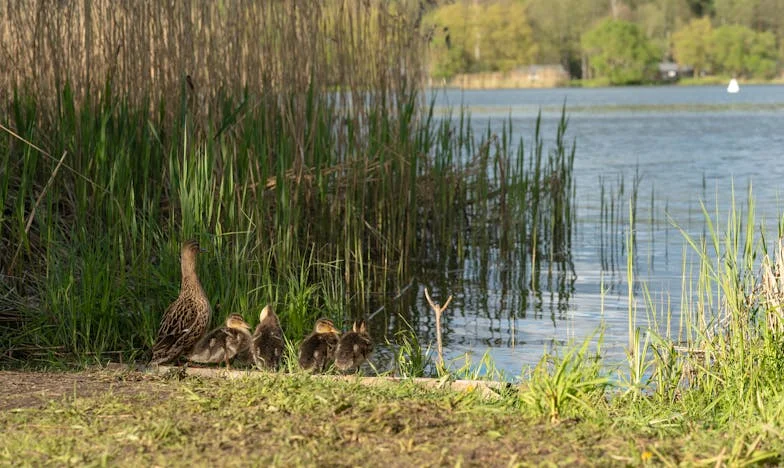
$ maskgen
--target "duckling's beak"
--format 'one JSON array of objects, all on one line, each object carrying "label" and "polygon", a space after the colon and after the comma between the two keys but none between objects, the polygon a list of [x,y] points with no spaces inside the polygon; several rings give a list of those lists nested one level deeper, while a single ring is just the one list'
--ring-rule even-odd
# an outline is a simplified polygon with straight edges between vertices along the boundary
[{"label": "duckling's beak", "polygon": [[205,248],[200,246],[199,251],[201,253],[206,253],[209,251]]}]

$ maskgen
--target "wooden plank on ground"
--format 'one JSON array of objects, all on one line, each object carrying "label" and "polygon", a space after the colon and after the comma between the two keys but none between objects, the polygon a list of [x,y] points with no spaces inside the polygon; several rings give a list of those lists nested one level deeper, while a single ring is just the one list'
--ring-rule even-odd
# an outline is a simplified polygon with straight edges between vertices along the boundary
[{"label": "wooden plank on ground", "polygon": [[[498,398],[502,392],[512,388],[512,384],[507,382],[476,380],[451,380],[431,378],[408,378],[389,376],[382,376],[372,377],[352,375],[308,374],[310,378],[319,379],[342,380],[356,382],[368,386],[387,384],[410,381],[427,388],[441,388],[455,391],[476,392],[484,398]],[[231,379],[251,377],[262,377],[269,376],[268,372],[259,371],[254,369],[228,370],[220,368],[193,367],[189,366],[183,372],[187,375],[211,378],[227,378]],[[183,371],[182,367],[164,365],[148,367],[115,363],[108,363],[106,368],[112,370],[136,370],[161,375],[169,375]]]}]

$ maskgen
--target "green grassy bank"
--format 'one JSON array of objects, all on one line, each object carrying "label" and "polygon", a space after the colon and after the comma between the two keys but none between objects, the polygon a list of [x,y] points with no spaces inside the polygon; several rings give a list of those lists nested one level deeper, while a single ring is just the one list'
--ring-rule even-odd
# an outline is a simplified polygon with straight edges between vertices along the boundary
[{"label": "green grassy bank", "polygon": [[85,465],[218,464],[223,466],[368,465],[382,457],[392,466],[494,466],[573,465],[595,466],[688,465],[736,466],[757,461],[775,463],[783,445],[764,430],[757,436],[746,423],[717,424],[705,407],[683,402],[662,406],[647,398],[634,402],[627,399],[593,400],[590,412],[582,411],[555,424],[543,419],[528,399],[536,390],[511,391],[497,399],[483,400],[470,393],[425,390],[408,383],[375,387],[296,376],[273,375],[235,380],[205,379],[168,380],[139,374],[93,371],[77,373],[0,373],[0,381],[12,380],[39,391],[25,396],[0,394],[0,421],[4,428],[0,454],[3,465]]}]

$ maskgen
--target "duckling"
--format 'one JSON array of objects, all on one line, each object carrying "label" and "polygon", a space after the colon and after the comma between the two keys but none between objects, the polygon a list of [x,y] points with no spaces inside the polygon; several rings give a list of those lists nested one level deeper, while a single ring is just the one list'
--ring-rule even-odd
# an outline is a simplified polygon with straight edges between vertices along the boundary
[{"label": "duckling", "polygon": [[209,301],[205,294],[197,274],[197,257],[200,252],[205,252],[196,240],[189,240],[184,243],[181,250],[181,286],[178,298],[168,306],[161,321],[156,342],[152,349],[152,356],[150,364],[162,364],[176,360],[182,355],[188,355],[196,342],[206,333],[212,312]]},{"label": "duckling", "polygon": [[328,366],[334,357],[334,352],[340,337],[339,330],[336,329],[332,321],[325,318],[321,318],[316,321],[313,333],[306,337],[300,347],[299,358],[299,366],[306,370],[324,371]]},{"label": "duckling", "polygon": [[255,365],[260,369],[265,369],[277,370],[284,348],[283,334],[278,317],[267,304],[262,310],[259,317],[259,323],[256,328],[252,337],[251,352]]},{"label": "duckling", "polygon": [[354,322],[352,331],[345,333],[340,340],[335,353],[335,364],[337,368],[343,371],[357,369],[368,357],[373,348],[373,345],[364,320],[357,321],[359,322]]},{"label": "duckling", "polygon": [[190,361],[202,363],[214,363],[225,362],[227,370],[231,368],[229,361],[249,347],[251,341],[250,326],[240,314],[231,314],[227,319],[224,326],[214,330],[203,337],[194,347],[188,358]]}]

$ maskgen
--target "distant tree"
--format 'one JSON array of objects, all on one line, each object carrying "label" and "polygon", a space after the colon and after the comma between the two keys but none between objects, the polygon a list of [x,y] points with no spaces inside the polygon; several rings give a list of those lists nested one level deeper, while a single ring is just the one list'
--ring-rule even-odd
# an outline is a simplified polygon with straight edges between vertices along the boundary
[{"label": "distant tree", "polygon": [[757,31],[769,31],[781,37],[784,32],[784,16],[782,12],[784,8],[784,0],[715,0],[715,24],[724,25],[742,25]]},{"label": "distant tree", "polygon": [[644,34],[660,49],[670,52],[671,40],[671,35],[686,23],[693,17],[687,0],[654,0],[641,5],[637,8],[633,16],[633,21],[640,26]]},{"label": "distant tree", "polygon": [[745,54],[747,53],[745,41],[750,40],[753,33],[749,28],[739,25],[731,25],[717,28],[711,38],[711,55],[716,71],[727,73],[738,76],[745,75]]},{"label": "distant tree", "polygon": [[692,13],[696,17],[708,16],[713,14],[714,8],[713,4],[713,0],[686,0]]},{"label": "distant tree", "polygon": [[464,48],[463,43],[448,47],[437,47],[439,50],[431,66],[431,77],[439,79],[449,79],[457,74],[474,71],[475,67],[472,55]]},{"label": "distant tree", "polygon": [[711,57],[716,72],[739,76],[763,78],[772,78],[777,73],[777,53],[775,36],[769,32],[758,33],[747,27],[739,25],[727,25],[715,29],[711,37]]},{"label": "distant tree", "polygon": [[517,0],[501,0],[486,5],[483,11],[479,12],[480,16],[477,21],[480,34],[482,61],[490,70],[508,71],[520,65],[534,63],[538,51],[538,47],[533,38],[533,33],[528,21],[524,2]]},{"label": "distant tree", "polygon": [[749,52],[746,57],[745,64],[746,71],[753,77],[769,79],[775,77],[778,71],[776,43],[776,38],[772,32],[757,32],[749,47]]},{"label": "distant tree", "polygon": [[710,19],[706,17],[692,20],[689,24],[675,32],[672,37],[673,53],[676,62],[682,65],[689,65],[693,67],[695,76],[699,76],[702,73],[708,71],[711,61],[711,46],[713,31]]},{"label": "distant tree", "polygon": [[536,59],[537,48],[522,0],[498,0],[478,3],[471,0],[462,0],[436,9],[425,18],[425,28],[429,27],[438,33],[434,35],[431,64],[433,77],[448,78],[458,73],[482,71],[508,71],[517,66],[532,63]]},{"label": "distant tree", "polygon": [[761,0],[714,0],[715,21],[717,25],[740,25],[748,27],[752,27],[754,22],[755,12]]},{"label": "distant tree", "polygon": [[543,63],[560,63],[572,76],[579,77],[583,76],[582,66],[584,57],[581,45],[581,37],[596,22],[611,13],[611,4],[606,0],[528,0],[526,10],[532,26],[534,35],[539,45],[538,54],[538,62]]},{"label": "distant tree", "polygon": [[607,78],[611,84],[629,84],[640,83],[652,78],[660,55],[651,44],[636,24],[626,21],[607,19],[586,33],[582,39],[582,46],[587,55],[590,67],[594,72],[596,78]]}]

